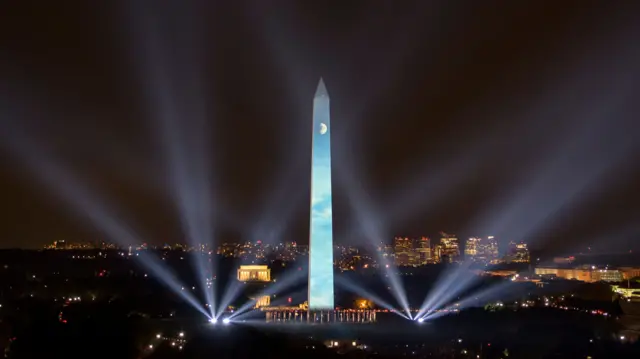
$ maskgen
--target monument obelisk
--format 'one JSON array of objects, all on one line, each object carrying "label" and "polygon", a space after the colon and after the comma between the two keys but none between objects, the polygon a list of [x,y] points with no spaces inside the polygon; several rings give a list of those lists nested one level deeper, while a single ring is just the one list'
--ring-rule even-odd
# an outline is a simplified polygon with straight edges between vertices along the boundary
[{"label": "monument obelisk", "polygon": [[324,82],[320,79],[314,98],[313,111],[311,186],[310,231],[309,246],[309,286],[308,291],[309,310],[334,310],[333,246],[332,207],[331,158],[331,150],[330,135],[331,131],[330,116],[330,100]]}]

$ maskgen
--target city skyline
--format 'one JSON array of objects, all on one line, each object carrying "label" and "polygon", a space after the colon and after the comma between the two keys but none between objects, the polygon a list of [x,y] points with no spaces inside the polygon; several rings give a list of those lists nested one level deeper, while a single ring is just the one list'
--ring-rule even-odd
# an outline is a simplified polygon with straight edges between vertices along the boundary
[{"label": "city skyline", "polygon": [[[175,238],[183,239],[181,216],[174,203],[174,180],[165,171],[166,144],[156,138],[162,115],[171,114],[179,125],[176,131],[196,150],[176,152],[210,190],[212,237],[202,242],[307,240],[309,228],[308,115],[319,75],[332,85],[332,116],[340,121],[333,128],[333,219],[335,243],[359,245],[393,239],[394,235],[431,236],[442,229],[462,237],[494,235],[501,241],[526,241],[532,248],[559,254],[585,247],[618,252],[637,251],[640,169],[635,141],[637,104],[632,97],[636,86],[638,52],[632,45],[638,25],[630,16],[635,10],[601,3],[601,10],[546,3],[521,3],[495,9],[472,5],[472,22],[466,9],[442,1],[394,6],[358,3],[326,7],[319,4],[286,4],[281,11],[239,4],[165,4],[152,14],[125,3],[49,6],[44,10],[11,3],[0,16],[0,50],[7,55],[2,67],[0,147],[0,247],[40,248],[53,240],[112,239],[59,197],[61,191],[48,183],[51,177],[27,161],[25,151],[68,174],[104,199],[119,221],[145,241],[157,245]],[[50,18],[60,19],[55,27],[49,26]],[[186,195],[185,204],[198,203]]]},{"label": "city skyline", "polygon": [[150,0],[94,2],[71,0],[63,2],[7,2],[0,12],[0,342],[6,358],[85,356],[111,358],[273,357],[336,358],[627,358],[640,357],[640,140],[640,45],[640,2],[504,1],[490,5],[475,1],[282,1],[276,6],[263,1]]}]

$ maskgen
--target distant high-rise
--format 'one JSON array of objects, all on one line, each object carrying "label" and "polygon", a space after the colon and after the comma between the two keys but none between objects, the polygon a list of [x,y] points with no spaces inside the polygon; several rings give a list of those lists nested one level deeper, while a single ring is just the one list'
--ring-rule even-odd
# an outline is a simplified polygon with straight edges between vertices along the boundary
[{"label": "distant high-rise", "polygon": [[511,241],[508,247],[506,258],[505,258],[507,262],[526,263],[530,263],[530,255],[529,250],[527,244],[522,242],[518,243]]},{"label": "distant high-rise", "polygon": [[[489,236],[485,238],[470,238],[467,243],[465,250],[465,255],[469,258],[475,261],[485,263],[497,263],[499,256],[498,244],[494,236]],[[475,244],[469,242],[473,239],[475,240]]]},{"label": "distant high-rise", "polygon": [[432,262],[432,254],[431,250],[430,239],[426,237],[423,237],[419,240],[416,251],[417,249],[419,256],[419,263],[420,265],[424,265]]},{"label": "distant high-rise", "polygon": [[493,235],[486,238],[478,238],[478,242],[477,247],[478,253],[474,259],[479,262],[490,263],[496,263],[499,261],[498,242]]},{"label": "distant high-rise", "polygon": [[460,257],[460,253],[459,244],[458,238],[454,235],[448,234],[444,232],[441,232],[441,238],[440,243],[442,247],[440,256],[440,260],[448,262],[455,262],[459,261]]},{"label": "distant high-rise", "polygon": [[498,261],[499,255],[499,248],[498,243],[494,236],[488,236],[484,241],[485,245],[483,248],[483,252],[485,256],[490,262],[494,261]]},{"label": "distant high-rise", "polygon": [[478,256],[478,247],[480,243],[481,239],[476,237],[472,237],[467,239],[465,247],[465,255],[466,259],[476,259],[474,258]]},{"label": "distant high-rise", "polygon": [[406,266],[410,265],[412,253],[413,253],[413,244],[411,238],[396,237],[394,240],[394,250],[395,262],[396,266]]},{"label": "distant high-rise", "polygon": [[330,122],[330,99],[324,83],[321,78],[314,97],[313,116],[312,147],[311,191],[310,237],[309,242],[309,288],[308,297],[310,310],[334,309],[333,251],[332,208]]},{"label": "distant high-rise", "polygon": [[493,236],[486,237],[488,238],[472,237],[468,239],[464,249],[464,256],[468,259],[473,261],[487,264],[492,263],[496,264],[498,261],[498,243]]}]

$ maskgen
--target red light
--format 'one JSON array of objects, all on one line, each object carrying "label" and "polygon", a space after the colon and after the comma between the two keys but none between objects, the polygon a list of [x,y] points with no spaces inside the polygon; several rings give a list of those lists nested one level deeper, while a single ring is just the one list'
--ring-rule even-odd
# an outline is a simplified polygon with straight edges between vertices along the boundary
[{"label": "red light", "polygon": [[288,299],[288,303],[291,303],[292,302],[292,298],[290,296]]},{"label": "red light", "polygon": [[63,321],[61,322],[66,324],[67,322],[67,320],[61,320]]},{"label": "red light", "polygon": [[260,244],[263,242],[260,240],[259,240],[255,243]]}]

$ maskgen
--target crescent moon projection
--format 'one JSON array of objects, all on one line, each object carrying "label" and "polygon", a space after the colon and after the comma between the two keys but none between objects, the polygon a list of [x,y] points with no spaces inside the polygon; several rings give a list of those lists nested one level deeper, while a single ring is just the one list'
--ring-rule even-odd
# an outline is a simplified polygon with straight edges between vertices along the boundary
[{"label": "crescent moon projection", "polygon": [[327,125],[323,123],[320,123],[320,134],[322,135],[326,133],[328,129]]}]

